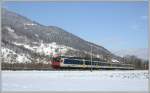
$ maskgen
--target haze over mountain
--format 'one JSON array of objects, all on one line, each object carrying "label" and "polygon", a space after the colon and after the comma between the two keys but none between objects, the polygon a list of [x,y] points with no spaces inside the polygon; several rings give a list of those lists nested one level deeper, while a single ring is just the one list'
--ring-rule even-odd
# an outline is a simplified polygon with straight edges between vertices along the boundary
[{"label": "haze over mountain", "polygon": [[147,60],[148,60],[148,48],[138,48],[134,49],[124,49],[117,51],[113,52],[113,53],[122,57],[128,55],[134,55],[142,59]]},{"label": "haze over mountain", "polygon": [[[2,9],[2,51],[4,60],[7,62],[10,60],[14,60],[10,62],[33,62],[33,61],[47,63],[48,57],[47,59],[47,55],[53,55],[57,54],[56,50],[60,51],[63,55],[68,56],[85,57],[90,56],[91,52],[91,45],[92,47],[92,52],[94,57],[97,57],[107,61],[113,59],[115,59],[120,60],[121,58],[117,56],[116,56],[109,51],[103,47],[87,41],[64,30],[64,29],[54,26],[45,26],[29,19],[16,13],[7,10],[3,8]],[[43,57],[36,56],[36,58],[35,55],[43,55]],[[39,60],[43,60],[44,61],[39,61]]]}]

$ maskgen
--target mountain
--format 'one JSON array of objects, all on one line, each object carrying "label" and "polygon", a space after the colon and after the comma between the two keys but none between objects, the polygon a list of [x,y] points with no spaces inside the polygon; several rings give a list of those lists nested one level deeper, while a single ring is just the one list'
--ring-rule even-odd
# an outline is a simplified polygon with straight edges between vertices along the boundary
[{"label": "mountain", "polygon": [[92,45],[92,51],[93,57],[97,57],[103,60],[108,61],[115,58],[115,59],[119,60],[121,58],[117,56],[116,56],[109,51],[103,47],[87,41],[73,34],[68,32],[61,28],[54,26],[45,26],[41,24],[31,20],[18,14],[2,8],[2,57],[2,61],[8,63],[31,63],[35,62],[40,63],[48,63],[49,57],[48,55],[52,56],[62,53],[60,54],[66,56],[85,57],[90,57],[91,54],[90,50]]},{"label": "mountain", "polygon": [[133,55],[138,57],[139,58],[143,59],[144,60],[148,60],[148,48],[136,48],[132,49],[123,49],[115,52],[113,53],[122,57],[128,55]]}]

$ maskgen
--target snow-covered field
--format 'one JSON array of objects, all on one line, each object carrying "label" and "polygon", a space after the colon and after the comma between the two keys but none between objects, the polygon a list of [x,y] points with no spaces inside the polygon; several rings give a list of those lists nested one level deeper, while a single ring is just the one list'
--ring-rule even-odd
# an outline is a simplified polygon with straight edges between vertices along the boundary
[{"label": "snow-covered field", "polygon": [[148,71],[92,71],[94,72],[86,71],[2,71],[2,91],[148,91]]}]

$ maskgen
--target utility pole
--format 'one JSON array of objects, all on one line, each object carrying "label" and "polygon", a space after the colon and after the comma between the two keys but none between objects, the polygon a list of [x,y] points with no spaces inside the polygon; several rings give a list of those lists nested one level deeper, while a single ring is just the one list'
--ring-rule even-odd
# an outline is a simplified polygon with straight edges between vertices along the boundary
[{"label": "utility pole", "polygon": [[91,46],[91,73],[92,71],[92,44]]}]

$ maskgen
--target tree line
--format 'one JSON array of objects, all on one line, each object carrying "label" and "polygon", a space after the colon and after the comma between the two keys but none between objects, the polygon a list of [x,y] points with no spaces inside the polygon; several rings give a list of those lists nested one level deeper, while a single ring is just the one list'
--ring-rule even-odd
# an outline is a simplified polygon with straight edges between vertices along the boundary
[{"label": "tree line", "polygon": [[123,62],[127,63],[128,64],[132,64],[136,70],[148,70],[149,66],[149,61],[148,60],[144,60],[140,58],[136,57],[138,56],[131,55],[127,55],[123,57]]}]

